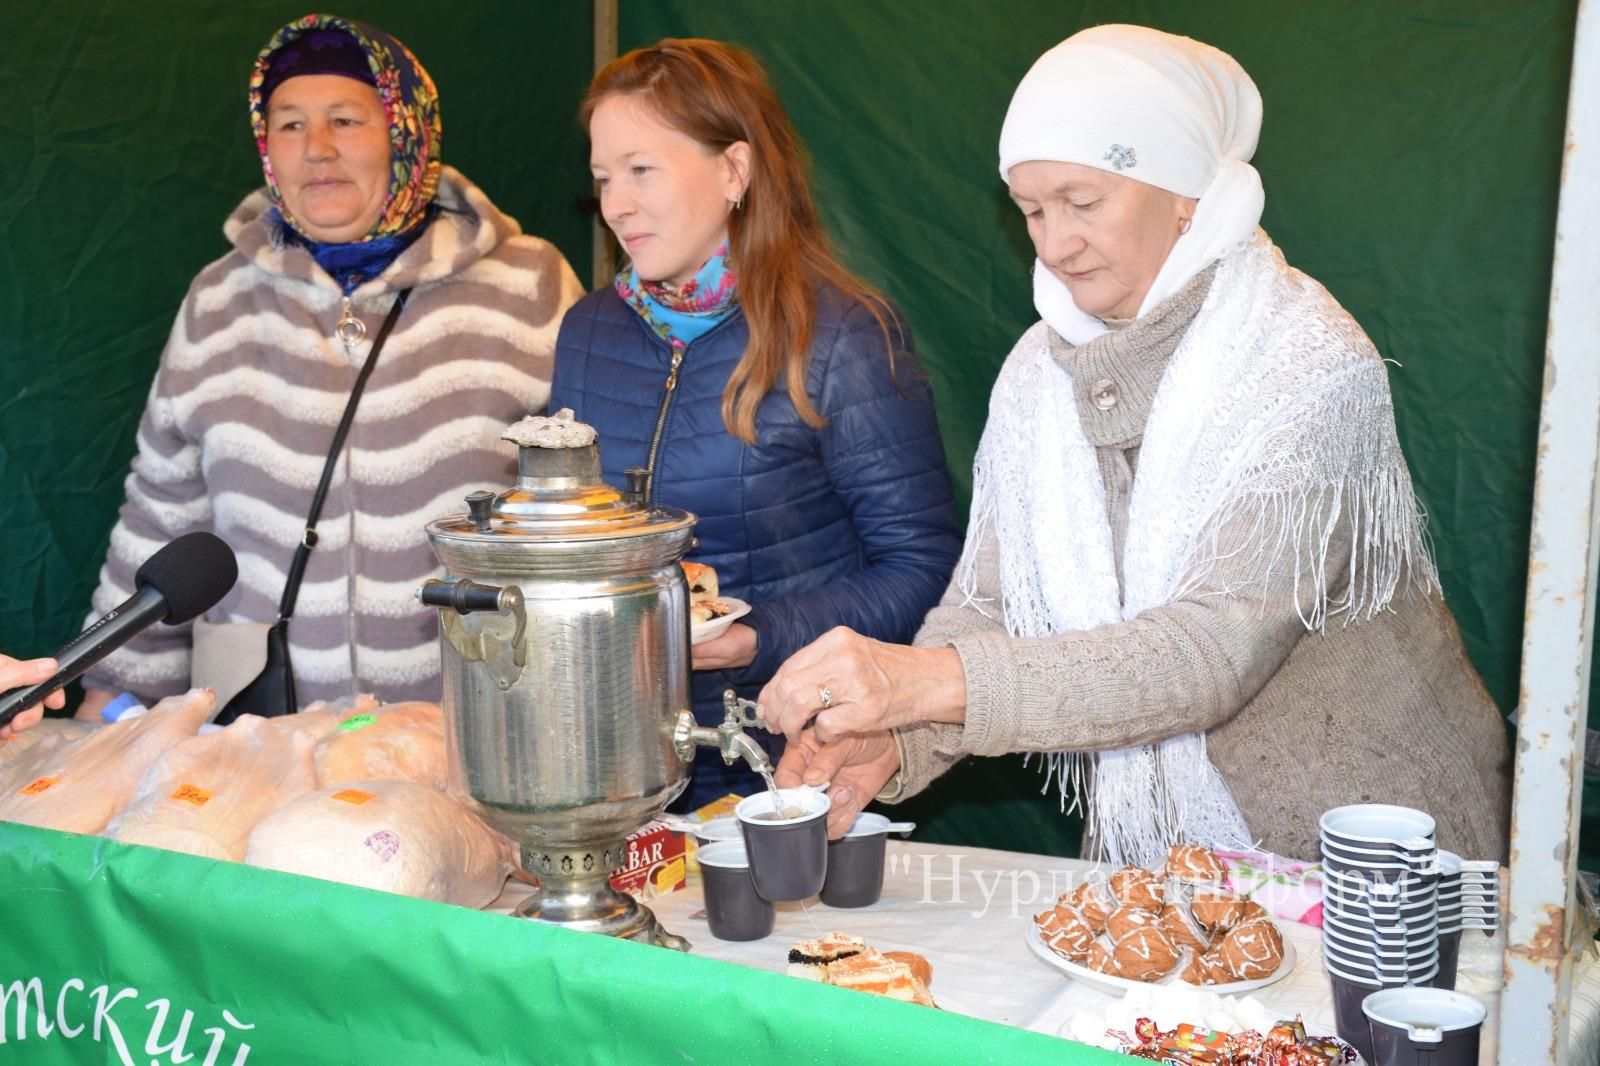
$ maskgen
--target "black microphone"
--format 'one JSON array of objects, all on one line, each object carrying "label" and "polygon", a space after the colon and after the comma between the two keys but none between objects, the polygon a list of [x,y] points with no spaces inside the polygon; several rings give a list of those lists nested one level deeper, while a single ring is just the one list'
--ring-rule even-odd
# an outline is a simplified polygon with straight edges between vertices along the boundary
[{"label": "black microphone", "polygon": [[74,680],[147,627],[159,621],[171,625],[189,621],[215,605],[234,586],[238,571],[234,553],[222,539],[204,531],[184,534],[163,547],[144,562],[135,573],[136,593],[81,633],[56,654],[58,671],[44,682],[0,693],[0,727]]}]

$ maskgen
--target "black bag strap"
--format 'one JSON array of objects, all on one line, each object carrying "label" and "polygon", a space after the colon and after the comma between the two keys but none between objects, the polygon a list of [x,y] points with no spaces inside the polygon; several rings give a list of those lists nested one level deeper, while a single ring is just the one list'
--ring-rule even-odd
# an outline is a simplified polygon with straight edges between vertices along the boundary
[{"label": "black bag strap", "polygon": [[280,622],[292,617],[305,570],[318,539],[316,528],[337,463],[344,446],[358,403],[386,340],[404,309],[411,290],[407,288],[399,293],[377,333],[365,362],[356,380],[334,437],[309,510],[302,539],[291,562],[279,611]]}]

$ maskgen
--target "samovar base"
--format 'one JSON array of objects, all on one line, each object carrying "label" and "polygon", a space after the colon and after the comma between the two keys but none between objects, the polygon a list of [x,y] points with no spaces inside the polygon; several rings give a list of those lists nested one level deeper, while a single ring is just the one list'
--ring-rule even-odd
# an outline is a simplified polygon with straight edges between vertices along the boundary
[{"label": "samovar base", "polygon": [[629,896],[614,889],[608,882],[565,883],[551,879],[546,875],[538,889],[515,909],[514,914],[518,917],[559,925],[566,928],[620,938],[686,952],[690,946],[687,940],[664,929],[650,909]]}]

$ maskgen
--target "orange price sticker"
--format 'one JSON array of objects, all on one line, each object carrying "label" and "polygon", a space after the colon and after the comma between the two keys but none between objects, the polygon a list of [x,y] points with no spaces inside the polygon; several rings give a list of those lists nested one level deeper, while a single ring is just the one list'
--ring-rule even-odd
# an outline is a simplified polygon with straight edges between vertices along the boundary
[{"label": "orange price sticker", "polygon": [[202,806],[210,800],[213,794],[211,791],[192,784],[183,784],[171,794],[171,800],[185,802],[197,806]]},{"label": "orange price sticker", "polygon": [[374,798],[374,794],[358,789],[343,789],[333,794],[332,799],[338,800],[357,805],[365,804]]},{"label": "orange price sticker", "polygon": [[29,796],[37,795],[44,792],[60,782],[61,777],[39,777],[20,790],[20,795]]}]

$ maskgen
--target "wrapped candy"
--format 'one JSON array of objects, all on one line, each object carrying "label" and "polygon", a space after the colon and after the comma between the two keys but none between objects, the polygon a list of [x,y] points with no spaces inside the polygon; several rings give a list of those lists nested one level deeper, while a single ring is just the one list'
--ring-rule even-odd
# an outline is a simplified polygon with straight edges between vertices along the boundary
[{"label": "wrapped candy", "polygon": [[1332,1039],[1308,1037],[1302,1019],[1277,1023],[1265,1036],[1254,1030],[1233,1034],[1183,1022],[1169,1032],[1163,1031],[1149,1018],[1139,1018],[1134,1027],[1133,1040],[1124,1044],[1123,1052],[1133,1057],[1174,1066],[1336,1066],[1356,1061],[1354,1048]]},{"label": "wrapped candy", "polygon": [[1307,1037],[1302,1020],[1298,1017],[1291,1021],[1280,1021],[1265,1037],[1263,1046],[1274,1051],[1297,1048]]}]

